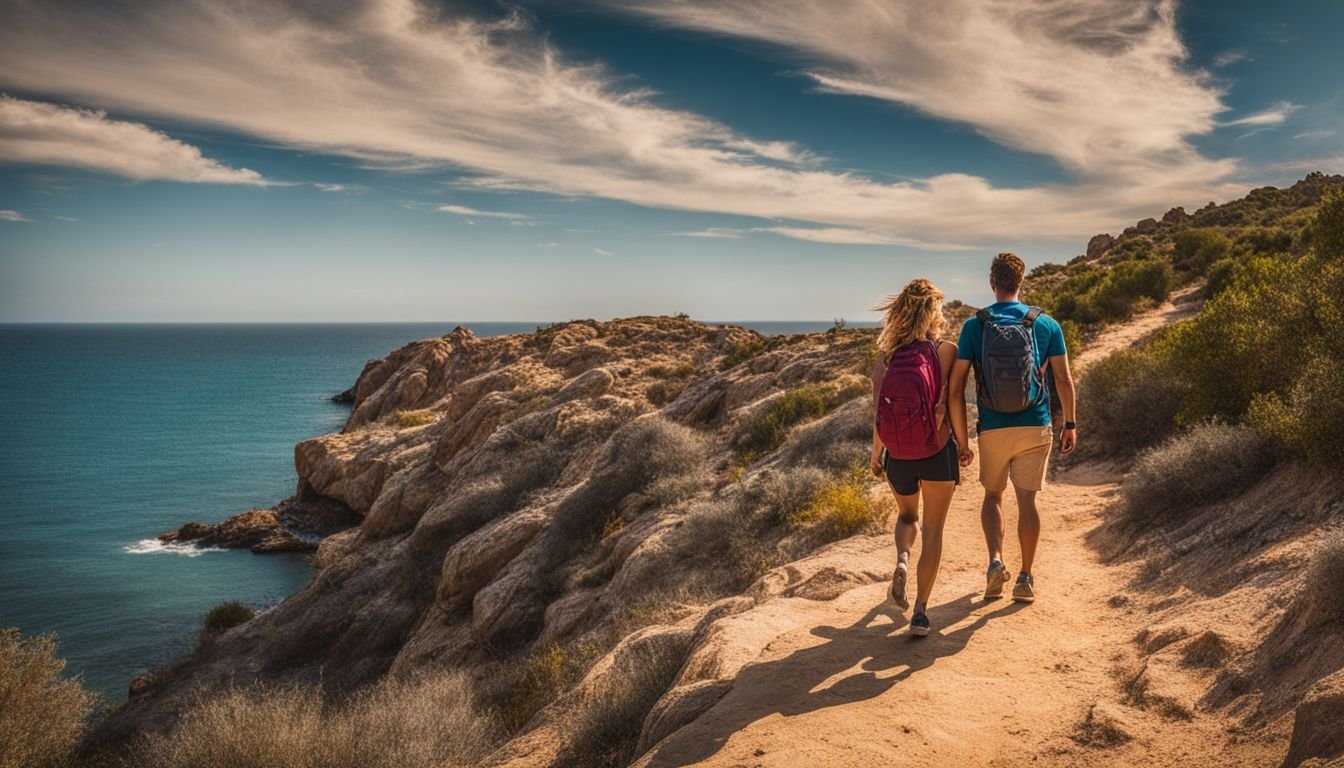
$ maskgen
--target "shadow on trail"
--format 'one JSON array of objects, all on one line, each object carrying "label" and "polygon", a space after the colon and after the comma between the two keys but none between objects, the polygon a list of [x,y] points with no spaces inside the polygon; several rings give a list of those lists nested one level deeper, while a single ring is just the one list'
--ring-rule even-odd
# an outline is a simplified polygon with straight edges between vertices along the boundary
[{"label": "shadow on trail", "polygon": [[[907,618],[886,601],[870,609],[860,620],[847,627],[817,626],[811,632],[829,642],[799,650],[785,658],[746,666],[740,671],[727,695],[687,728],[696,732],[670,738],[654,750],[649,766],[679,766],[706,759],[717,753],[734,733],[775,712],[787,717],[874,698],[939,660],[964,650],[972,635],[992,617],[1005,616],[1024,608],[1026,604],[1004,601],[997,605],[979,600],[974,593],[928,609],[934,627],[950,627],[969,617],[976,609],[985,609],[972,623],[918,639],[902,631],[908,624]],[[892,621],[875,622],[883,615]]]}]

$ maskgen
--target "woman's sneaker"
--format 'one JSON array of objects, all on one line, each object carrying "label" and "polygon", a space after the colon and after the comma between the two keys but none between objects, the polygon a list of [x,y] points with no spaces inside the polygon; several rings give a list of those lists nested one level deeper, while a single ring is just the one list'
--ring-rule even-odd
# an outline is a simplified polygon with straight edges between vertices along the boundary
[{"label": "woman's sneaker", "polygon": [[1033,602],[1035,598],[1033,580],[1029,574],[1022,573],[1018,576],[1012,592],[1012,597],[1014,601],[1028,603]]},{"label": "woman's sneaker", "polygon": [[994,559],[987,570],[987,584],[983,599],[996,599],[1002,597],[1004,588],[1008,579],[1008,573],[1006,568],[1000,560]]},{"label": "woman's sneaker", "polygon": [[889,592],[890,597],[900,609],[905,610],[910,607],[907,595],[908,567],[905,563],[898,563],[892,578],[892,582]]},{"label": "woman's sneaker", "polygon": [[927,615],[923,612],[916,612],[912,617],[910,624],[910,633],[914,636],[919,637],[923,637],[928,635],[930,631],[930,623]]}]

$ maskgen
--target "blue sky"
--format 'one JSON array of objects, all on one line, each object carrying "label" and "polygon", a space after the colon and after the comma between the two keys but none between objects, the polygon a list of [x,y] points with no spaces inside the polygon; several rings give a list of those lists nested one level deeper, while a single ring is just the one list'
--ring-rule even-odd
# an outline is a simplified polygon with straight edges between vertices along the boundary
[{"label": "blue sky", "polygon": [[1344,88],[1335,31],[1344,27],[1340,3],[1025,1],[1020,3],[761,0],[521,0],[517,3],[362,0],[324,8],[242,0],[230,3],[0,2],[0,321],[273,321],[550,320],[683,311],[701,319],[873,319],[868,309],[914,276],[929,276],[952,297],[983,303],[987,258],[1012,249],[1032,263],[1070,258],[1096,232],[1116,232],[1141,217],[1238,197],[1251,188],[1344,168]]}]

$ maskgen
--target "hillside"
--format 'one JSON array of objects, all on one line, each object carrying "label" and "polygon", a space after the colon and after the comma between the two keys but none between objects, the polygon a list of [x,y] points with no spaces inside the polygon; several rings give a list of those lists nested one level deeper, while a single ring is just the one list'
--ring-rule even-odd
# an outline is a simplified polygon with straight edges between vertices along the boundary
[{"label": "hillside", "polygon": [[[191,741],[172,727],[202,693],[256,684],[318,687],[331,700],[387,681],[460,674],[468,684],[451,706],[480,720],[482,737],[444,762],[508,765],[738,765],[870,765],[908,754],[960,764],[1268,764],[1344,755],[1337,723],[1344,712],[1344,609],[1325,599],[1344,592],[1332,571],[1343,493],[1335,454],[1298,441],[1305,413],[1321,414],[1319,431],[1343,425],[1324,362],[1341,353],[1321,331],[1337,314],[1343,249],[1337,249],[1329,190],[1344,187],[1344,178],[1314,175],[1286,190],[1257,190],[1244,200],[1139,223],[1066,265],[1034,271],[1030,296],[1061,316],[1088,345],[1081,357],[1085,457],[1063,462],[1046,497],[1039,602],[1028,607],[983,602],[977,483],[965,482],[955,498],[932,616],[940,631],[912,645],[884,594],[892,560],[888,491],[865,475],[874,331],[850,329],[778,338],[666,316],[570,322],[515,336],[479,339],[466,329],[408,345],[365,367],[353,389],[352,412],[342,431],[296,445],[297,494],[220,526],[187,527],[173,535],[265,550],[316,547],[313,582],[275,608],[204,638],[194,653],[133,683],[130,699],[94,730],[88,748],[120,749],[145,732]],[[1291,366],[1276,363],[1270,332],[1292,334],[1301,351]],[[1244,311],[1275,292],[1276,323]]]}]

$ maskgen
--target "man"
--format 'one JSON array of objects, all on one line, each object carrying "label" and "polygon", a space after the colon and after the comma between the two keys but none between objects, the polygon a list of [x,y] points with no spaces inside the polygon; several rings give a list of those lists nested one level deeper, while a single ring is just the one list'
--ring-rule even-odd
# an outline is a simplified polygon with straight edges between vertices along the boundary
[{"label": "man", "polygon": [[987,575],[986,599],[1001,597],[1009,575],[1002,556],[1005,527],[1002,509],[1003,494],[1011,479],[1019,508],[1018,534],[1023,562],[1011,595],[1015,601],[1032,602],[1035,598],[1032,568],[1040,532],[1040,519],[1035,497],[1042,488],[1053,441],[1046,368],[1052,372],[1065,420],[1060,436],[1060,455],[1067,455],[1076,448],[1075,395],[1062,330],[1055,320],[1018,300],[1025,269],[1023,261],[1012,253],[1000,253],[991,264],[990,285],[997,301],[966,321],[960,333],[958,352],[949,383],[952,392],[963,392],[973,364],[977,373],[978,437],[981,482],[985,491],[981,515],[990,560]]}]

